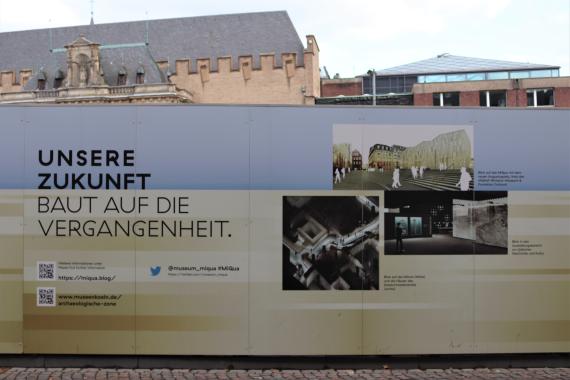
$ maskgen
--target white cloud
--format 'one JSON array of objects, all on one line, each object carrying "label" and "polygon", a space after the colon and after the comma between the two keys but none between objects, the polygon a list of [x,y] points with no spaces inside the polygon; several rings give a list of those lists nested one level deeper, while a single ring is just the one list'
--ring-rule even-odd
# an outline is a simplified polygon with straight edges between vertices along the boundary
[{"label": "white cloud", "polygon": [[28,1],[0,0],[0,32],[41,28],[74,25],[85,23],[86,19],[81,17],[77,6],[72,6],[64,0],[36,1]]},{"label": "white cloud", "polygon": [[[519,56],[524,61],[570,66],[569,15],[569,4],[567,0],[551,0],[544,2],[525,0],[339,0],[290,0],[286,2],[263,0],[211,0],[204,2],[181,0],[95,0],[95,23],[101,23],[134,20],[230,13],[276,10],[286,9],[303,41],[306,34],[315,34],[321,49],[321,64],[327,66],[331,73],[339,72],[344,76],[358,75],[373,67],[380,69],[431,57],[443,52],[485,58],[508,59]],[[0,31],[82,24],[89,22],[90,0],[28,0],[24,5],[14,0],[0,0]],[[530,20],[542,20],[549,26],[547,34],[557,41],[539,40],[544,33],[528,33]]]}]

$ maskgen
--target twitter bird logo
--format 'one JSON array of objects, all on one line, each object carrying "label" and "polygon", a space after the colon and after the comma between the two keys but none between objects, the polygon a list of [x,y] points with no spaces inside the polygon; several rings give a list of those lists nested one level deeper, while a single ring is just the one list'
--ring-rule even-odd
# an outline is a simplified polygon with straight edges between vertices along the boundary
[{"label": "twitter bird logo", "polygon": [[161,267],[159,266],[155,266],[157,267],[150,267],[150,273],[152,277],[158,276],[161,270]]}]

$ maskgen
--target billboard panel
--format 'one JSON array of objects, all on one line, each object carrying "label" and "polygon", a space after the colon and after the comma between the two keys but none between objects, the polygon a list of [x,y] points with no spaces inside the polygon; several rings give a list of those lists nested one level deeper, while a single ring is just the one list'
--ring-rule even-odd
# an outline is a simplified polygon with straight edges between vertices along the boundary
[{"label": "billboard panel", "polygon": [[566,352],[570,343],[570,137],[569,110],[517,110],[195,106],[161,106],[93,107],[0,107],[0,295],[0,353],[211,355],[348,355],[540,352]]}]

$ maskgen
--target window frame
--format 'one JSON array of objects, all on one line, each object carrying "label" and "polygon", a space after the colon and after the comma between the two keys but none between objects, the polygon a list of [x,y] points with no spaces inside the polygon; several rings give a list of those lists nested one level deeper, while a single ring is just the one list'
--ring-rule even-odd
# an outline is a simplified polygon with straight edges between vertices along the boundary
[{"label": "window frame", "polygon": [[[555,94],[554,88],[548,87],[546,88],[536,88],[526,89],[527,99],[527,107],[538,108],[551,107],[555,107],[556,103]],[[552,104],[544,105],[538,105],[538,97],[537,95],[539,91],[543,91],[546,90],[552,91]],[[533,94],[533,105],[528,105],[528,96],[529,92]]]},{"label": "window frame", "polygon": [[[439,105],[433,105],[434,107],[457,107],[461,106],[460,101],[461,103],[460,96],[460,92],[456,91],[450,91],[448,92],[444,92],[432,93],[432,104],[433,104],[433,98],[436,94],[437,95],[439,99]],[[457,105],[445,105],[445,94],[457,94]]]},{"label": "window frame", "polygon": [[[502,108],[507,107],[508,90],[481,90],[480,93],[480,99],[481,101],[481,94],[485,93],[485,103],[484,105],[480,103],[480,107],[491,108]],[[505,101],[505,105],[503,106],[491,106],[491,93],[500,93],[504,94]]]}]

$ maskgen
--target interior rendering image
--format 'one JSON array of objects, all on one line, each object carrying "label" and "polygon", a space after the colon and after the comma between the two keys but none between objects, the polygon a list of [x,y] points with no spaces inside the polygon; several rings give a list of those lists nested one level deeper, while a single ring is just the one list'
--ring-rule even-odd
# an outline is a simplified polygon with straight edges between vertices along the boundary
[{"label": "interior rendering image", "polygon": [[379,290],[379,233],[380,229],[379,206],[379,197],[357,196],[285,196],[283,200],[283,290]]},{"label": "interior rendering image", "polygon": [[470,192],[410,192],[387,192],[385,196],[385,255],[448,254],[508,254],[508,199],[507,192],[488,192],[484,191]]}]

